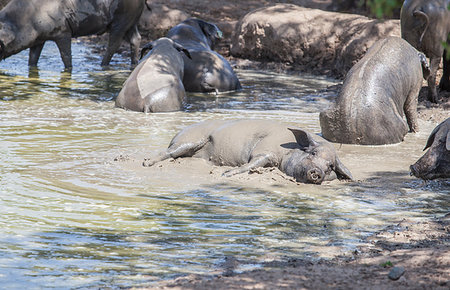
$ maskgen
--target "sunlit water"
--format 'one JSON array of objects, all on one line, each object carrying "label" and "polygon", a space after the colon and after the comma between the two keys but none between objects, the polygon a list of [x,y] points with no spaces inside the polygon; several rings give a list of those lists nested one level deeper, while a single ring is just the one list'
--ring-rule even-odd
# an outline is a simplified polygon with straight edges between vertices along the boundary
[{"label": "sunlit water", "polygon": [[319,186],[290,184],[249,186],[224,179],[220,182],[208,181],[208,176],[177,175],[151,176],[136,174],[113,161],[120,154],[146,151],[151,152],[165,148],[173,135],[185,126],[204,119],[260,118],[278,120],[320,133],[318,112],[327,107],[334,95],[323,89],[338,82],[330,79],[305,75],[284,75],[267,72],[238,70],[245,90],[216,97],[212,95],[189,95],[187,108],[180,112],[148,115],[114,108],[114,100],[129,72],[128,58],[116,55],[109,70],[101,70],[100,56],[81,43],[73,43],[74,68],[71,74],[65,73],[55,45],[47,43],[37,70],[28,71],[26,51],[0,63],[0,285],[4,288],[71,288],[150,285],[154,281],[189,273],[206,273],[211,269],[219,269],[226,256],[233,256],[242,261],[239,270],[251,269],[264,261],[294,257],[328,257],[333,248],[352,249],[367,235],[405,217],[416,218],[441,215],[448,210],[450,191],[448,181],[423,182],[408,175],[408,166],[420,157],[428,134],[436,124],[421,122],[422,132],[408,135],[404,143],[387,146],[336,146],[339,156],[359,182],[335,182]]}]

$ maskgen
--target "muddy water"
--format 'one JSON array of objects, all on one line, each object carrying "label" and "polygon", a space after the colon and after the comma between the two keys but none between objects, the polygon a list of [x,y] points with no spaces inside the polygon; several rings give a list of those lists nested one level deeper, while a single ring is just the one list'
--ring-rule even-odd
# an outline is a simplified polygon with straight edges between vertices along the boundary
[{"label": "muddy water", "polygon": [[[257,267],[261,262],[290,257],[328,257],[337,252],[354,248],[368,234],[404,217],[418,218],[443,214],[449,208],[449,182],[439,181],[424,183],[408,175],[408,167],[420,156],[427,137],[435,124],[420,121],[422,132],[408,136],[402,144],[387,146],[336,146],[339,155],[358,181],[354,182],[332,182],[319,186],[294,184],[273,171],[227,179],[220,176],[220,168],[213,167],[201,160],[168,162],[154,168],[140,168],[141,158],[165,147],[176,132],[185,126],[204,119],[265,118],[293,124],[319,133],[318,112],[329,104],[334,94],[323,90],[337,81],[304,75],[283,75],[257,71],[238,71],[244,87],[243,92],[226,94],[219,98],[209,95],[189,95],[189,106],[182,112],[146,115],[114,108],[114,99],[129,72],[128,59],[116,56],[109,71],[100,69],[100,57],[81,43],[74,43],[74,69],[71,74],[64,72],[55,45],[46,45],[38,70],[28,70],[26,51],[0,63],[0,284],[6,288],[65,288],[115,286],[138,286],[179,274],[207,272],[211,268],[220,270],[225,258],[232,256],[241,261],[238,271]],[[113,161],[118,156],[125,161]]]}]

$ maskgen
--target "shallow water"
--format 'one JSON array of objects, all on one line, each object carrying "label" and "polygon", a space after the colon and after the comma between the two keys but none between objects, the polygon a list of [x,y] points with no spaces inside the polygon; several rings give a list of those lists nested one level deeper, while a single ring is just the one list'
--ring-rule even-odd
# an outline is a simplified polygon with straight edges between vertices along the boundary
[{"label": "shallow water", "polygon": [[153,152],[165,148],[173,135],[185,126],[204,119],[263,118],[289,123],[319,133],[318,112],[327,107],[334,94],[323,90],[328,86],[336,84],[335,80],[305,75],[285,75],[258,71],[238,70],[245,90],[220,96],[189,94],[187,109],[180,112],[147,115],[114,108],[114,100],[129,72],[128,59],[116,54],[109,71],[100,68],[101,57],[81,42],[73,42],[74,68],[71,74],[65,72],[55,45],[47,43],[37,70],[28,71],[26,51],[0,63],[0,275],[0,282],[3,288],[72,288],[147,285],[151,282],[187,273],[205,273],[212,268],[219,268],[226,257],[232,256],[244,261],[238,270],[252,269],[264,261],[294,257],[328,257],[336,251],[352,249],[366,236],[386,225],[404,218],[417,218],[440,215],[449,210],[450,190],[448,181],[423,182],[408,175],[408,167],[419,158],[429,133],[436,124],[420,121],[421,131],[416,134],[408,134],[404,143],[387,146],[368,146],[336,145],[340,158],[358,180],[354,182],[333,182],[319,186],[288,183],[247,184],[229,179],[213,180],[206,174],[177,169],[172,172],[133,171],[112,160],[121,154],[136,155]]}]

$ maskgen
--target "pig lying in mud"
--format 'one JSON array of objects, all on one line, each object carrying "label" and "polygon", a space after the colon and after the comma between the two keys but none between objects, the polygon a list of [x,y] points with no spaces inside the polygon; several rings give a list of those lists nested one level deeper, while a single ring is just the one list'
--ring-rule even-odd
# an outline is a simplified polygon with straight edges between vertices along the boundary
[{"label": "pig lying in mud", "polygon": [[132,64],[136,64],[138,60],[138,53],[141,37],[137,29],[137,24],[145,5],[145,0],[13,0],[0,11],[0,60],[6,58],[30,47],[29,58],[29,66],[36,66],[46,40],[53,40],[58,46],[65,68],[72,68],[71,45],[71,38],[95,34],[100,34],[110,31],[108,47],[102,61],[102,65],[108,65],[113,55],[117,50],[125,37],[130,43]]},{"label": "pig lying in mud", "polygon": [[410,166],[411,174],[415,176],[426,180],[440,178],[450,178],[450,118],[448,118],[435,128],[430,135],[424,150],[429,149],[416,163]]},{"label": "pig lying in mud", "polygon": [[115,103],[117,107],[146,113],[155,112],[163,112],[174,111],[182,109],[186,95],[182,80],[184,72],[184,63],[180,52],[184,53],[190,58],[190,53],[180,45],[168,38],[161,38],[148,44],[142,49],[141,54],[146,54],[142,59],[140,63],[132,72],[124,84],[122,89],[116,99]]},{"label": "pig lying in mud", "polygon": [[257,120],[211,120],[192,125],[179,132],[172,140],[167,150],[161,153],[155,159],[145,159],[143,166],[151,166],[158,162],[169,158],[194,157],[206,159],[216,165],[237,167],[225,172],[224,175],[230,176],[246,172],[257,167],[276,167],[286,174],[295,178],[298,182],[320,184],[325,180],[342,179],[353,180],[350,172],[341,162],[337,156],[334,146],[322,138],[301,129],[287,126],[273,121]]},{"label": "pig lying in mud", "polygon": [[[417,109],[418,95],[421,88],[424,74],[426,79],[429,69],[425,57],[404,40],[397,37],[388,37],[377,42],[369,49],[364,57],[354,65],[347,75],[342,88],[333,107],[320,113],[320,121],[323,137],[329,141],[350,144],[375,145],[390,144],[402,142],[409,128],[413,132],[418,131],[417,116]],[[407,124],[402,117],[406,115]]]},{"label": "pig lying in mud", "polygon": [[169,30],[167,37],[172,39],[190,51],[192,59],[184,57],[185,65],[185,73],[183,82],[187,92],[226,92],[241,89],[241,85],[236,75],[228,61],[218,53],[213,50],[215,45],[223,36],[219,28],[214,24],[198,19],[192,18],[184,21]]}]

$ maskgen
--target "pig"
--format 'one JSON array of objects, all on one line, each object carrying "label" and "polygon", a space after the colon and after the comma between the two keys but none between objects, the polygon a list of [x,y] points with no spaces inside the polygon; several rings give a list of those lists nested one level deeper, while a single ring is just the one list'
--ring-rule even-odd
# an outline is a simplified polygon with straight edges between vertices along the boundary
[{"label": "pig", "polygon": [[[401,142],[408,131],[414,132],[418,131],[417,112],[418,95],[422,85],[423,76],[429,72],[426,57],[420,53],[407,42],[399,37],[389,37],[378,41],[369,49],[362,59],[357,62],[348,73],[334,105],[327,110],[320,113],[320,121],[323,137],[329,141],[349,144],[374,145],[392,144]],[[402,119],[405,114],[407,123]]]},{"label": "pig", "polygon": [[72,65],[71,46],[71,38],[76,37],[102,33],[109,31],[109,43],[101,64],[105,66],[109,64],[113,55],[117,50],[124,38],[130,42],[131,48],[131,62],[134,66],[138,61],[138,55],[141,38],[137,28],[137,24],[145,6],[146,0],[13,0],[0,11],[0,60],[8,57],[30,47],[29,56],[29,66],[36,66],[43,48],[45,41],[50,40],[54,41],[59,49],[62,60],[66,69],[70,69]]},{"label": "pig", "polygon": [[267,120],[209,120],[192,125],[179,132],[172,140],[167,150],[160,153],[154,158],[144,159],[143,166],[151,166],[160,161],[170,158],[193,157],[202,158],[210,161],[215,165],[236,167],[225,172],[224,176],[231,176],[245,172],[258,167],[276,167],[289,176],[293,177],[299,182],[305,183],[320,184],[324,181],[339,179],[352,180],[352,176],[349,170],[342,164],[337,155],[334,146],[319,136],[310,133],[302,129]]},{"label": "pig", "polygon": [[448,8],[450,4],[450,0],[405,0],[400,13],[401,27],[401,36],[406,40],[414,47],[430,58],[430,67],[431,71],[428,80],[428,98],[431,102],[438,103],[438,98],[436,84],[436,74],[442,58],[443,60],[443,74],[439,84],[440,89],[450,91],[450,61],[446,56],[448,49],[444,49],[443,42],[450,46],[450,38],[448,38],[450,31],[450,12]]},{"label": "pig", "polygon": [[186,91],[191,92],[213,92],[217,93],[238,90],[242,88],[240,82],[231,66],[225,58],[213,50],[215,46],[223,37],[221,30],[214,24],[195,18],[190,18],[173,27],[167,34],[167,37],[172,39],[190,51],[192,59],[184,58],[185,68],[185,74],[183,80]]},{"label": "pig", "polygon": [[429,149],[416,163],[410,166],[411,174],[421,179],[428,180],[439,178],[450,178],[450,118],[448,118],[438,125],[431,133],[428,139],[424,150]]},{"label": "pig", "polygon": [[184,72],[184,63],[180,52],[184,53],[188,57],[190,57],[189,52],[179,44],[168,38],[161,38],[144,46],[140,55],[145,55],[137,67],[132,72],[126,81],[115,101],[116,106],[122,108],[146,113],[155,112],[164,112],[180,110],[183,106],[184,100],[186,96],[182,80]]}]

